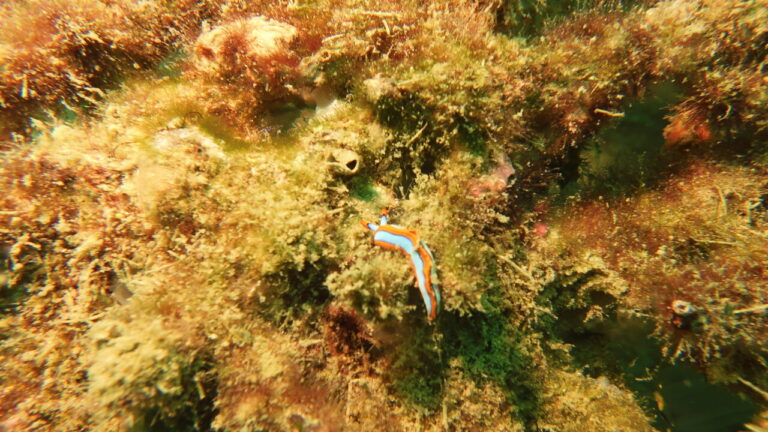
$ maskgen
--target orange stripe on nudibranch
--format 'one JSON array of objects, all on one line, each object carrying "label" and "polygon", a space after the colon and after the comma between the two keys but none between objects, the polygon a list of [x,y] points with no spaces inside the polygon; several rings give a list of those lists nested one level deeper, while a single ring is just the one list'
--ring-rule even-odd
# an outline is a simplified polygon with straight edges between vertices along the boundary
[{"label": "orange stripe on nudibranch", "polygon": [[409,239],[413,244],[414,248],[418,248],[418,241],[419,241],[417,232],[413,230],[408,230],[395,227],[391,225],[380,226],[379,230],[391,233],[392,234],[405,237]]},{"label": "orange stripe on nudibranch", "polygon": [[[436,318],[437,312],[437,306],[436,300],[432,286],[430,282],[431,278],[427,270],[427,261],[424,261],[424,273],[425,287],[429,296],[431,304],[431,310],[427,311],[428,313],[428,317],[430,320]],[[417,274],[417,270],[413,262],[409,259],[409,264],[415,276]],[[404,255],[409,258],[408,254],[403,251]],[[420,251],[419,253],[420,257],[423,256]],[[417,278],[417,284],[418,282],[418,276]],[[429,266],[431,269],[431,264]]]},{"label": "orange stripe on nudibranch", "polygon": [[374,240],[374,244],[385,249],[390,250],[400,251],[404,253],[407,257],[407,253],[397,246],[389,243],[376,240]]}]

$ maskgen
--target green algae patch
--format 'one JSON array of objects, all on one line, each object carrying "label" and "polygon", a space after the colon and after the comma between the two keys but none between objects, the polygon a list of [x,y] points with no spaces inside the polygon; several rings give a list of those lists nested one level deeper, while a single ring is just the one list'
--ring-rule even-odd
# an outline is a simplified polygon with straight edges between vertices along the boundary
[{"label": "green algae patch", "polygon": [[22,285],[13,287],[8,284],[6,273],[0,273],[0,282],[4,282],[0,288],[0,316],[11,313],[17,310],[18,306],[22,303],[24,298],[27,294]]},{"label": "green algae patch", "polygon": [[[275,275],[270,277],[271,281],[270,300],[266,301],[265,317],[271,321],[278,323],[288,322],[319,308],[328,302],[330,298],[330,292],[324,284],[328,270],[328,262],[320,261],[312,263],[305,263],[299,267],[287,266],[279,271]],[[308,249],[311,254],[312,243]]]},{"label": "green algae patch", "polygon": [[210,366],[199,364],[191,367],[184,375],[183,384],[188,390],[187,394],[181,395],[174,400],[169,401],[174,410],[170,412],[167,411],[166,402],[164,404],[145,408],[138,410],[136,414],[136,422],[130,427],[129,432],[161,432],[170,430],[182,432],[204,432],[213,430],[211,426],[216,413],[212,403],[216,396],[215,377],[210,374]]},{"label": "green algae patch", "polygon": [[446,313],[440,318],[441,342],[441,353],[446,359],[456,358],[468,377],[480,385],[492,383],[501,389],[514,413],[514,417],[529,425],[535,420],[540,402],[537,395],[539,390],[534,378],[530,357],[525,354],[522,347],[526,338],[530,336],[513,328],[505,312],[495,276],[488,276],[492,288],[483,295],[481,301],[482,310],[464,316],[453,313]]},{"label": "green algae patch", "polygon": [[379,195],[373,185],[370,177],[359,175],[352,178],[349,182],[349,187],[350,195],[352,198],[368,202],[372,202],[376,200]]},{"label": "green algae patch", "polygon": [[405,339],[401,349],[394,361],[391,372],[394,379],[394,388],[408,402],[419,409],[428,412],[434,412],[439,408],[443,395],[442,390],[446,365],[442,360],[441,355],[434,341],[431,329],[427,328],[419,328],[414,331]]},{"label": "green algae patch", "polygon": [[192,119],[199,126],[201,130],[213,137],[222,144],[222,149],[228,152],[242,152],[250,150],[254,145],[249,141],[239,138],[235,131],[225,125],[221,119],[215,116],[207,115],[202,116],[198,114],[192,114],[185,116]]},{"label": "green algae patch", "polygon": [[758,413],[758,405],[742,396],[731,393],[726,387],[709,383],[705,377],[688,364],[680,364],[661,368],[658,372],[655,381],[658,387],[658,392],[664,405],[662,421],[657,421],[658,427],[662,428],[671,423],[673,432],[716,432],[730,430],[739,430]]},{"label": "green algae patch", "polygon": [[484,159],[488,159],[488,147],[486,139],[483,136],[481,130],[477,125],[471,123],[463,122],[459,124],[459,135],[461,139],[461,142],[473,156],[480,157]]},{"label": "green algae patch", "polygon": [[635,0],[624,0],[608,2],[601,0],[557,0],[553,1],[529,0],[505,0],[497,13],[496,19],[497,21],[495,30],[507,35],[531,39],[540,35],[545,28],[565,19],[570,16],[579,13],[586,13],[603,8],[608,11],[619,10],[627,11],[641,1]]},{"label": "green algae patch", "polygon": [[401,94],[386,95],[376,101],[376,112],[378,120],[384,125],[392,128],[401,130],[407,135],[412,135],[426,123],[432,111],[425,101],[416,95],[411,93]]},{"label": "green algae patch", "polygon": [[[24,303],[24,299],[28,294],[26,285],[34,282],[44,271],[44,265],[40,262],[35,262],[29,254],[33,252],[33,248],[18,248],[13,251],[6,245],[0,244],[0,317],[17,312],[20,305]],[[14,261],[21,259],[29,262],[24,267],[24,271],[19,273],[17,269],[9,268],[9,264],[13,256]],[[5,328],[0,334],[0,338],[7,338]]]},{"label": "green algae patch", "polygon": [[56,113],[56,119],[60,120],[68,124],[72,124],[76,122],[83,112],[87,112],[87,107],[83,106],[72,107],[71,105],[65,103],[61,103],[57,108]]}]

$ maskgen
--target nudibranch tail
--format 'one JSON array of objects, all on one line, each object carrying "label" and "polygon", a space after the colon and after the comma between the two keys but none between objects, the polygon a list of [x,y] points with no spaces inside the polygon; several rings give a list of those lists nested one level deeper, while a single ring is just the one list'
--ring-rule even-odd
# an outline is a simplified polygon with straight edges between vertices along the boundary
[{"label": "nudibranch tail", "polygon": [[428,316],[431,320],[435,318],[441,305],[441,299],[437,283],[437,275],[434,263],[434,257],[424,241],[419,238],[418,233],[414,230],[409,230],[399,226],[388,224],[388,213],[386,208],[381,211],[380,225],[365,222],[361,224],[368,229],[374,231],[374,244],[389,250],[398,250],[408,257],[411,267],[415,273],[419,289],[426,307]]},{"label": "nudibranch tail", "polygon": [[435,296],[438,310],[441,308],[441,299],[439,291],[439,283],[437,275],[436,267],[434,265],[434,255],[428,247],[426,243],[422,239],[421,244],[422,246],[429,256],[430,268],[430,282],[433,288],[434,296]]}]

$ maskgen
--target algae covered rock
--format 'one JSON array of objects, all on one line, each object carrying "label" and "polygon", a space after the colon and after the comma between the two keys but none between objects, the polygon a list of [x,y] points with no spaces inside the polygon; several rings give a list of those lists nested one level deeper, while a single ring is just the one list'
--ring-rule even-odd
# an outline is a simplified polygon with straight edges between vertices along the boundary
[{"label": "algae covered rock", "polygon": [[[80,0],[73,2],[8,1],[0,7],[0,308],[0,429],[54,431],[355,431],[359,430],[650,431],[655,427],[683,428],[686,418],[667,418],[661,388],[668,368],[688,367],[713,391],[750,401],[733,422],[761,428],[767,382],[768,154],[765,113],[766,3],[668,0],[650,2],[382,1],[249,2],[221,0],[163,2]],[[434,253],[434,287],[440,290],[443,306],[432,320],[426,316],[417,282],[427,269],[394,251],[375,247],[364,221],[374,221],[387,207],[395,236],[418,239]]]},{"label": "algae covered rock", "polygon": [[[195,61],[196,67],[213,73],[226,67],[230,67],[233,61],[255,62],[266,61],[271,57],[280,57],[289,47],[291,42],[295,39],[297,31],[293,26],[261,16],[257,16],[219,26],[200,35],[196,42],[195,51],[196,56]],[[233,48],[242,48],[241,52],[233,51]],[[233,47],[237,43],[241,43],[242,47]]]},{"label": "algae covered rock", "polygon": [[559,372],[546,381],[544,389],[545,401],[539,427],[568,432],[589,431],[628,431],[649,432],[657,430],[649,425],[649,419],[634,399],[631,393],[616,386],[604,378],[593,378],[585,377],[577,373]]}]

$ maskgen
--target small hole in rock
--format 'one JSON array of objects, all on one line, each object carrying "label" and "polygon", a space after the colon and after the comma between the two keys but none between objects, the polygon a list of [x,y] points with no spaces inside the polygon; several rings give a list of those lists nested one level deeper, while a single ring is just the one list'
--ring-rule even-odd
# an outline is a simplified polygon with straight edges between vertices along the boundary
[{"label": "small hole in rock", "polygon": [[353,171],[356,169],[357,165],[357,160],[353,159],[354,160],[349,161],[346,163],[346,167],[351,171]]}]

